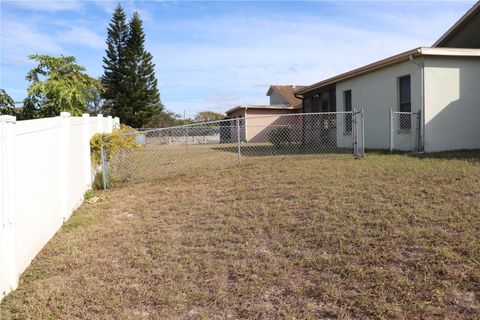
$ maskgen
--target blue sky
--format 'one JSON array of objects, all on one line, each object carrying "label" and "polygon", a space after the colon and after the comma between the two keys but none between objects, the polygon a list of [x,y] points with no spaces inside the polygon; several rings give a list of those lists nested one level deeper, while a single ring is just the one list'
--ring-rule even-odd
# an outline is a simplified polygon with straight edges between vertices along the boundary
[{"label": "blue sky", "polygon": [[[266,92],[270,84],[309,84],[379,59],[420,46],[429,46],[439,37],[464,13],[473,5],[475,1],[368,1],[335,2],[331,1],[222,1],[120,1],[129,16],[137,10],[143,19],[146,36],[146,48],[153,54],[162,101],[169,110],[190,116],[201,110],[213,110],[222,112],[234,105],[252,103],[268,103]],[[42,1],[1,1],[1,28],[0,85],[18,102],[25,97],[28,84],[24,75],[33,66],[26,56],[33,53],[56,55],[74,55],[91,76],[99,77],[103,72],[102,63],[105,47],[106,31],[113,9],[119,1]]]}]

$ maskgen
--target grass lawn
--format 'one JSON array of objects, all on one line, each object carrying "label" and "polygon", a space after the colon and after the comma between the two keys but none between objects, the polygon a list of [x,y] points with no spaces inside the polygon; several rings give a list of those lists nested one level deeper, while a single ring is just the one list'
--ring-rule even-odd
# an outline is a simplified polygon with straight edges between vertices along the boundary
[{"label": "grass lawn", "polygon": [[240,169],[232,168],[175,177],[96,193],[104,200],[93,204],[84,204],[40,253],[21,278],[20,287],[6,298],[0,306],[0,319],[52,318],[121,319],[368,319],[372,318],[401,319],[423,318],[480,319],[480,156],[473,160],[455,159],[455,154],[421,159],[402,155],[368,154],[364,161],[342,156],[280,156],[274,160],[249,162]]},{"label": "grass lawn", "polygon": [[145,146],[132,150],[124,149],[114,157],[109,166],[109,182],[111,186],[115,186],[152,180],[172,178],[181,175],[190,175],[207,170],[220,170],[235,167],[239,161],[243,164],[256,163],[259,159],[273,161],[279,157],[311,157],[316,158],[320,155],[331,154],[329,156],[342,154],[347,157],[352,158],[353,148],[342,148],[318,145],[307,146],[296,143],[274,146],[270,143],[241,143],[241,156],[238,158],[238,145],[233,143],[189,144],[189,145],[178,143],[170,145],[158,144],[151,140]]}]

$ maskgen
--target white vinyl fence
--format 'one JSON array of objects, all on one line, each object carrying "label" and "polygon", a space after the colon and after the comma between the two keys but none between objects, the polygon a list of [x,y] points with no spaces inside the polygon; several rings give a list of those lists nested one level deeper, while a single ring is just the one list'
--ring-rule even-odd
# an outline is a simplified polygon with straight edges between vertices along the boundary
[{"label": "white vinyl fence", "polygon": [[70,113],[63,113],[59,117],[20,121],[11,116],[0,116],[0,299],[17,287],[20,274],[25,270],[36,255],[82,202],[84,193],[91,186],[92,172],[89,142],[92,135],[98,132],[111,132],[115,125],[119,125],[119,119],[104,116],[90,117],[87,113],[80,117],[70,117]]}]

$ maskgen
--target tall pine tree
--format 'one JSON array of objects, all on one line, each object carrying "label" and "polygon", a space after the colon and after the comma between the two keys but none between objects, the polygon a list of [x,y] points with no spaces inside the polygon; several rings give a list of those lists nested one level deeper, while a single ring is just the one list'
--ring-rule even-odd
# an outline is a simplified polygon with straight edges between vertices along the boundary
[{"label": "tall pine tree", "polygon": [[141,19],[136,11],[129,23],[129,31],[126,49],[126,88],[128,93],[127,98],[131,113],[129,116],[123,118],[125,122],[134,127],[143,127],[149,123],[155,115],[159,114],[162,110],[163,106],[160,101],[160,96],[157,87],[157,81],[154,70],[154,64],[152,61],[152,55],[144,48],[145,36]]},{"label": "tall pine tree", "polygon": [[103,59],[104,74],[102,77],[102,82],[104,86],[104,91],[101,97],[105,100],[104,107],[105,111],[112,115],[121,117],[122,121],[127,120],[127,115],[132,114],[126,99],[127,95],[125,81],[126,83],[126,50],[128,38],[128,28],[126,15],[122,7],[118,5],[115,10],[108,28],[108,32],[106,56]]}]

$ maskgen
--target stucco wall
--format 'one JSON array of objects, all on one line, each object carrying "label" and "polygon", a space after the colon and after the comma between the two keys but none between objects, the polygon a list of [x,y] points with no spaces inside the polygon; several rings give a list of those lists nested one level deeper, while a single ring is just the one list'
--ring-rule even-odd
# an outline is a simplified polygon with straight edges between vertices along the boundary
[{"label": "stucco wall", "polygon": [[[344,106],[344,91],[348,90],[352,90],[352,108],[360,109],[364,109],[365,137],[365,147],[376,149],[388,149],[390,144],[390,108],[397,111],[399,110],[398,97],[398,78],[407,75],[411,75],[411,92],[412,112],[417,112],[421,107],[421,69],[416,65],[408,61],[368,74],[338,83],[336,87],[336,91],[337,111],[345,111]],[[344,121],[340,117],[337,124],[337,139],[340,145],[344,142],[350,140],[343,138],[344,130]]]},{"label": "stucco wall", "polygon": [[270,96],[270,105],[286,104],[288,102],[280,96],[277,92],[273,91]]},{"label": "stucco wall", "polygon": [[291,114],[298,111],[294,110],[256,109],[248,109],[246,113],[246,138],[247,142],[268,142],[268,132],[274,128],[281,127],[288,127],[292,130],[293,139],[295,135],[294,131],[298,127],[297,123],[300,118],[299,116],[283,117],[280,115]]},{"label": "stucco wall", "polygon": [[466,57],[430,57],[425,60],[425,78],[426,82],[425,91],[425,152],[465,149],[480,149],[480,58]]}]

